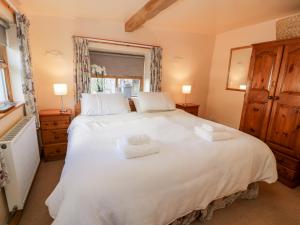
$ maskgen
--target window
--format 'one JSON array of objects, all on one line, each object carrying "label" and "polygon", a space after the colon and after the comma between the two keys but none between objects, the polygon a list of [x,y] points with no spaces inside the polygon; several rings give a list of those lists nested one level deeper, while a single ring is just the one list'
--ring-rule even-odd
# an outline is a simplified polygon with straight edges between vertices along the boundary
[{"label": "window", "polygon": [[8,67],[7,62],[6,54],[6,50],[5,46],[0,45],[0,103],[11,101],[12,101],[11,91],[9,75]]},{"label": "window", "polygon": [[124,95],[128,97],[133,96],[137,96],[138,92],[143,89],[141,89],[141,81],[143,80],[137,79],[118,79],[118,87]]},{"label": "window", "polygon": [[91,78],[91,92],[94,93],[100,92],[107,93],[112,93],[121,92],[124,96],[129,97],[137,96],[138,92],[143,91],[142,86],[143,80],[142,78],[122,77],[115,76],[111,76],[95,77],[95,76]]},{"label": "window", "polygon": [[140,55],[133,55],[117,53],[103,52],[99,52],[91,51],[90,54],[92,76],[91,81],[91,89],[92,93],[102,92],[107,93],[112,93],[121,92],[125,97],[137,96],[138,92],[143,90],[144,63],[145,56]]},{"label": "window", "polygon": [[3,68],[0,68],[0,102],[4,102],[8,101],[8,94],[6,84],[5,77],[5,73]]},{"label": "window", "polygon": [[102,78],[92,77],[91,80],[91,87],[92,93],[102,92],[107,93],[115,93],[116,91],[116,79],[114,78]]}]

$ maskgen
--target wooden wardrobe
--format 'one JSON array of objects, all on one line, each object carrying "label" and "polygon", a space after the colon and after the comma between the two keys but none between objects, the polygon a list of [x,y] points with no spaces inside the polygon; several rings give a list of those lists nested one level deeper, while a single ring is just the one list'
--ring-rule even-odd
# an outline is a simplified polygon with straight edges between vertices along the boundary
[{"label": "wooden wardrobe", "polygon": [[290,187],[294,187],[300,184],[300,39],[291,39],[291,40],[267,42],[267,43],[254,44],[249,71],[247,86],[244,102],[240,126],[240,130],[250,134],[266,142],[273,151],[277,161],[277,167],[280,181]]}]

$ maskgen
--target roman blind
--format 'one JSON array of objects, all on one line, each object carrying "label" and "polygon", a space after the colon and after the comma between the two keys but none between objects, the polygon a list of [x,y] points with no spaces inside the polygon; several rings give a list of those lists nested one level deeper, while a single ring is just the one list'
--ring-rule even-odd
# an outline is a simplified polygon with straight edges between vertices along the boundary
[{"label": "roman blind", "polygon": [[145,57],[142,55],[120,54],[122,53],[101,52],[97,51],[91,51],[90,54],[90,64],[93,65],[95,64],[106,68],[106,74],[112,76],[130,76],[143,77],[144,73],[144,65]]}]

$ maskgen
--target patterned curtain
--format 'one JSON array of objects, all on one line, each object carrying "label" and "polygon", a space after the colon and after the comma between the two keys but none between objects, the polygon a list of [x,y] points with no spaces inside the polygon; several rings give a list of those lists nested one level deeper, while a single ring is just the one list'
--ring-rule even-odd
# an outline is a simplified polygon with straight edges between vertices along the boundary
[{"label": "patterned curtain", "polygon": [[8,176],[5,163],[4,162],[3,154],[0,148],[0,188],[4,187],[6,184],[8,180]]},{"label": "patterned curtain", "polygon": [[88,42],[86,39],[79,37],[74,37],[74,56],[75,72],[74,70],[75,75],[74,79],[75,83],[75,97],[76,103],[79,103],[81,96],[82,93],[86,93],[90,92],[90,79],[91,75],[89,50],[88,47]]},{"label": "patterned curtain", "polygon": [[29,29],[30,23],[26,16],[22,14],[16,14],[17,34],[20,44],[20,49],[22,56],[23,65],[24,71],[22,79],[23,95],[24,93],[26,115],[32,115],[36,116],[36,123],[38,129],[39,127],[39,119],[37,106],[36,101],[34,85],[33,80],[32,68],[30,48],[29,41]]},{"label": "patterned curtain", "polygon": [[161,63],[162,57],[162,48],[158,47],[153,47],[151,51],[151,63],[150,68],[151,72],[150,77],[150,91],[153,92],[160,92],[161,90],[161,86],[162,68],[162,61]]}]

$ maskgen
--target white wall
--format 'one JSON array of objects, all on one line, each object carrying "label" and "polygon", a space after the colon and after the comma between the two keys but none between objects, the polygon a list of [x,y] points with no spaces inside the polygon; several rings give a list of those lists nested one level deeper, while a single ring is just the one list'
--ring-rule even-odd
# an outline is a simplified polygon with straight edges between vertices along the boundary
[{"label": "white wall", "polygon": [[[128,33],[124,32],[124,23],[119,23],[108,21],[100,21],[85,19],[76,19],[36,16],[29,16],[31,23],[30,34],[34,76],[37,93],[37,98],[40,109],[59,107],[59,98],[53,95],[52,84],[58,82],[63,82],[68,84],[70,92],[66,99],[66,103],[68,107],[73,107],[73,50],[72,35],[80,35],[110,39],[125,41],[129,41],[159,45],[163,48],[163,74],[162,87],[164,91],[168,91],[177,102],[182,102],[184,98],[181,92],[181,85],[185,83],[191,83],[193,86],[193,91],[188,100],[201,104],[201,115],[205,113],[208,88],[209,74],[211,59],[215,37],[212,35],[204,35],[147,28],[142,28],[132,33]],[[63,55],[60,57],[50,56],[45,53],[50,50],[60,51]]]},{"label": "white wall", "polygon": [[225,90],[226,86],[230,51],[231,48],[250,45],[254,43],[276,40],[276,20],[266,22],[234,30],[217,35],[215,43],[210,73],[209,90],[207,102],[207,108],[206,117],[210,119],[230,126],[236,128],[240,127],[239,126],[242,109],[244,96],[244,92]]}]

